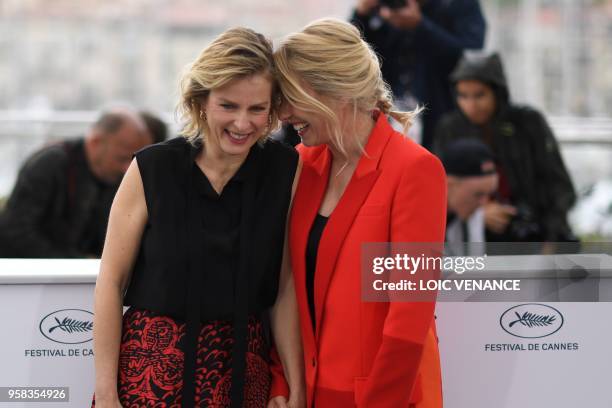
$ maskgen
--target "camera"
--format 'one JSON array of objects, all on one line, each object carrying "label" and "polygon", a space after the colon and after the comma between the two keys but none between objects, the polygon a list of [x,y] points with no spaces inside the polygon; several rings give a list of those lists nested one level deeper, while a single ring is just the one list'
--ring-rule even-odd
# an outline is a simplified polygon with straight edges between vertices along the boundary
[{"label": "camera", "polygon": [[380,5],[383,6],[387,7],[391,9],[396,9],[405,7],[407,5],[406,0],[380,0]]},{"label": "camera", "polygon": [[543,239],[540,225],[537,221],[536,216],[529,206],[524,203],[519,203],[516,207],[517,213],[512,220],[509,228],[509,232],[514,239],[518,241],[540,241]]}]

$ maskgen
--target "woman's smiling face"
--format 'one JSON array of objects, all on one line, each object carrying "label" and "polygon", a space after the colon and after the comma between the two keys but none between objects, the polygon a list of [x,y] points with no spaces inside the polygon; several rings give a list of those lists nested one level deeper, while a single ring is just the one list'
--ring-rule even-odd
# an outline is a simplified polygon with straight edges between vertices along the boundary
[{"label": "woman's smiling face", "polygon": [[272,85],[271,79],[266,74],[257,74],[237,79],[222,87],[211,90],[206,102],[202,108],[206,116],[206,121],[208,128],[208,132],[205,138],[205,147],[215,154],[246,156],[253,145],[268,131],[271,105]]},{"label": "woman's smiling face", "polygon": [[[286,100],[285,99],[281,105],[279,116],[283,123],[288,124],[294,127],[301,139],[302,143],[306,146],[315,146],[330,142],[329,129],[325,117],[321,114],[316,112],[303,110],[297,107]],[[325,105],[323,98],[319,95],[306,84],[302,82],[301,86],[306,93]]]}]

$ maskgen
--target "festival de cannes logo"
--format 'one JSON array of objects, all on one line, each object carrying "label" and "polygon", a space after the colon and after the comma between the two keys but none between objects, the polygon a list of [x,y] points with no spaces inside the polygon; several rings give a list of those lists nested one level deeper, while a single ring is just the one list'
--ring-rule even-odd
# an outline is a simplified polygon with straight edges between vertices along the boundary
[{"label": "festival de cannes logo", "polygon": [[522,338],[540,338],[552,335],[558,331],[564,325],[564,317],[558,310],[548,305],[533,303],[529,303],[512,307],[504,312],[500,319],[500,324],[504,331],[514,336]]},{"label": "festival de cannes logo", "polygon": [[87,342],[92,340],[93,336],[93,313],[85,310],[77,309],[62,309],[49,314],[42,319],[39,325],[40,332],[47,338],[55,342],[65,344],[78,344]]}]

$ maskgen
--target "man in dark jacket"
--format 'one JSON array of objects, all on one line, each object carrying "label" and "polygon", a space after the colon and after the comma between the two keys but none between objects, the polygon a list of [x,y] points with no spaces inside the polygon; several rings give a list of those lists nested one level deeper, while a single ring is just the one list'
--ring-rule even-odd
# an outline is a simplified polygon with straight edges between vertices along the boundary
[{"label": "man in dark jacket", "polygon": [[45,147],[28,158],[19,172],[16,184],[0,217],[0,257],[42,258],[97,257],[101,255],[109,211],[116,189],[132,158],[132,154],[153,141],[142,119],[137,113],[124,109],[105,112],[94,124],[84,139],[62,142]]},{"label": "man in dark jacket", "polygon": [[549,242],[574,240],[573,235],[567,222],[567,213],[577,199],[573,186],[560,154],[557,142],[543,115],[532,108],[510,104],[508,87],[499,55],[471,54],[464,57],[450,77],[455,87],[456,99],[459,110],[446,115],[441,120],[436,133],[434,151],[438,154],[452,141],[461,138],[476,138],[487,144],[493,151],[498,162],[499,187],[495,198],[485,206],[485,220],[487,228],[487,241],[540,241]]},{"label": "man in dark jacket", "polygon": [[426,108],[422,115],[423,125],[421,144],[428,149],[432,147],[434,130],[439,119],[443,114],[452,110],[454,106],[450,84],[448,78],[465,49],[483,49],[486,25],[478,0],[406,0],[403,7],[395,8],[386,7],[385,3],[402,3],[402,1],[358,0],[351,22],[361,30],[365,38],[373,47],[381,59],[383,76],[390,85],[397,99],[415,100]]}]

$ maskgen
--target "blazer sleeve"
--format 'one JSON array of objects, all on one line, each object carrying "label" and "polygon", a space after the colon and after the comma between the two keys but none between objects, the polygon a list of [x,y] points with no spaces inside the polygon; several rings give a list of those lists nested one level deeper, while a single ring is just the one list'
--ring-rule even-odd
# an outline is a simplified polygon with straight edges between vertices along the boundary
[{"label": "blazer sleeve", "polygon": [[[434,314],[435,302],[432,295],[432,301],[416,302],[390,302],[383,329],[383,339],[374,361],[359,407],[407,407],[416,381],[426,336],[431,326]],[[415,160],[406,168],[398,186],[392,204],[390,232],[392,242],[443,243],[444,238],[446,211],[446,183],[444,170],[439,160],[427,152]]]}]

